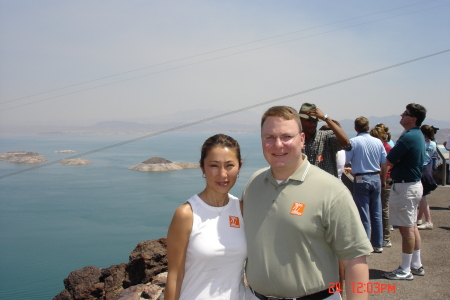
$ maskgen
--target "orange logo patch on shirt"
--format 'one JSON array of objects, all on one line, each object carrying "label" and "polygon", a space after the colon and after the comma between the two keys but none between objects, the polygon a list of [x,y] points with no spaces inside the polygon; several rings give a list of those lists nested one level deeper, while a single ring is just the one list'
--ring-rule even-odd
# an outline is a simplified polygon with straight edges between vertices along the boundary
[{"label": "orange logo patch on shirt", "polygon": [[291,209],[290,214],[301,216],[302,216],[304,210],[306,205],[302,203],[294,202]]},{"label": "orange logo patch on shirt", "polygon": [[240,224],[239,217],[231,216],[229,216],[230,227],[239,228],[240,228]]}]

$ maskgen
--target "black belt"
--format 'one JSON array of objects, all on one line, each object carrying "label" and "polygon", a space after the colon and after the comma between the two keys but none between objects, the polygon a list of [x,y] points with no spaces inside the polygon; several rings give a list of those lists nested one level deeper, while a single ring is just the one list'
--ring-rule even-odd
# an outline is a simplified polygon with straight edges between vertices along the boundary
[{"label": "black belt", "polygon": [[279,299],[281,300],[285,299],[294,300],[322,300],[327,298],[331,296],[330,289],[325,289],[325,290],[301,297],[293,298],[288,298],[268,297],[261,294],[255,291],[250,287],[250,288],[254,293],[257,298],[261,300],[275,300]]},{"label": "black belt", "polygon": [[366,175],[379,175],[379,172],[369,172],[367,173],[360,173],[354,174],[355,176]]},{"label": "black belt", "polygon": [[406,183],[417,182],[420,180],[392,180],[393,183]]}]

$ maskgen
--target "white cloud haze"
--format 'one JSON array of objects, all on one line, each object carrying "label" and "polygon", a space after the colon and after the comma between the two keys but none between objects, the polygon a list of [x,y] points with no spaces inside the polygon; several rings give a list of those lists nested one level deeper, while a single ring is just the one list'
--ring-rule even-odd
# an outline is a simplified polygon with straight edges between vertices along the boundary
[{"label": "white cloud haze", "polygon": [[[21,124],[36,125],[87,125],[107,120],[139,121],[180,111],[199,109],[228,111],[298,92],[450,48],[450,1],[443,0],[429,1],[223,1],[34,1],[0,1],[0,126]],[[428,110],[428,117],[448,121],[450,86],[450,51],[426,59],[278,102],[272,105],[290,105],[298,109],[303,102],[313,102],[334,119],[355,118],[359,116],[384,116],[402,113],[407,103],[422,103]],[[29,96],[87,81],[92,82],[30,97]],[[124,74],[95,81],[91,80],[124,73]],[[252,111],[261,113],[267,106]]]}]

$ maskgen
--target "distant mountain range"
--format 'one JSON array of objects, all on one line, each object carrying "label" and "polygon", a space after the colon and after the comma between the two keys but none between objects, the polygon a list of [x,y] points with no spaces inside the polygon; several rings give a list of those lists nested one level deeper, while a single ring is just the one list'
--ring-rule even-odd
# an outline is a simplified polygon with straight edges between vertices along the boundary
[{"label": "distant mountain range", "polygon": [[[260,132],[260,115],[251,111],[244,111],[230,115],[225,111],[205,110],[199,109],[188,111],[176,112],[172,114],[159,116],[150,118],[144,118],[129,120],[116,120],[99,122],[90,126],[67,126],[63,127],[51,126],[34,126],[31,128],[0,128],[0,133],[32,133],[53,135],[60,134],[101,134],[124,133],[147,133],[158,132],[166,130],[181,132]],[[395,136],[402,132],[403,128],[399,123],[401,117],[398,115],[393,115],[382,117],[369,117],[371,128],[378,123],[382,123],[388,126],[392,135]],[[448,132],[442,129],[446,128],[450,130],[450,121],[445,121],[430,119],[425,119],[424,124],[432,125],[439,128],[437,139],[442,140],[448,137]],[[341,126],[349,136],[354,136],[354,119],[346,119],[342,120],[338,120]],[[320,128],[325,122],[320,122],[318,126]]]}]

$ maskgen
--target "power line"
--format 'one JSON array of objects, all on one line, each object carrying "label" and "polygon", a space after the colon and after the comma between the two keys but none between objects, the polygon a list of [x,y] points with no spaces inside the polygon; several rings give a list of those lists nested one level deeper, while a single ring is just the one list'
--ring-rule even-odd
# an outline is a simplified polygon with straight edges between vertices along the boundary
[{"label": "power line", "polygon": [[[224,113],[185,124],[140,137],[118,143],[72,156],[63,159],[73,159],[124,145],[163,134],[186,128],[191,126],[210,121],[223,117],[238,113],[247,110],[265,105],[296,96],[304,94],[331,86],[376,73],[397,67],[424,59],[441,54],[445,53],[450,51],[450,49],[445,50],[392,65],[353,76],[318,86],[305,90],[266,101],[262,102]],[[1,179],[37,169],[55,164],[61,161],[62,159],[46,163],[26,169],[0,176]]]},{"label": "power line", "polygon": [[[21,97],[5,101],[0,103],[3,104],[53,92],[101,80],[106,79],[147,69],[189,59],[206,55],[243,46],[280,37],[290,35],[304,31],[315,29],[331,25],[353,20],[378,14],[384,13],[401,9],[426,3],[436,1],[438,0],[430,0],[432,1],[427,1],[378,12],[329,23],[278,35],[236,45],[189,56],[160,63],[107,76],[74,84]],[[429,8],[412,12],[402,14],[373,21],[362,23],[324,32],[290,40],[239,52],[202,61],[181,66],[160,71],[114,82],[80,90],[73,92],[43,99],[1,110],[0,111],[8,110],[44,101],[90,90],[122,82],[131,80],[156,74],[173,70],[222,58],[244,53],[269,47],[293,41],[327,33],[348,28],[371,23],[408,14],[419,12],[440,7],[439,5],[438,7]]]}]

